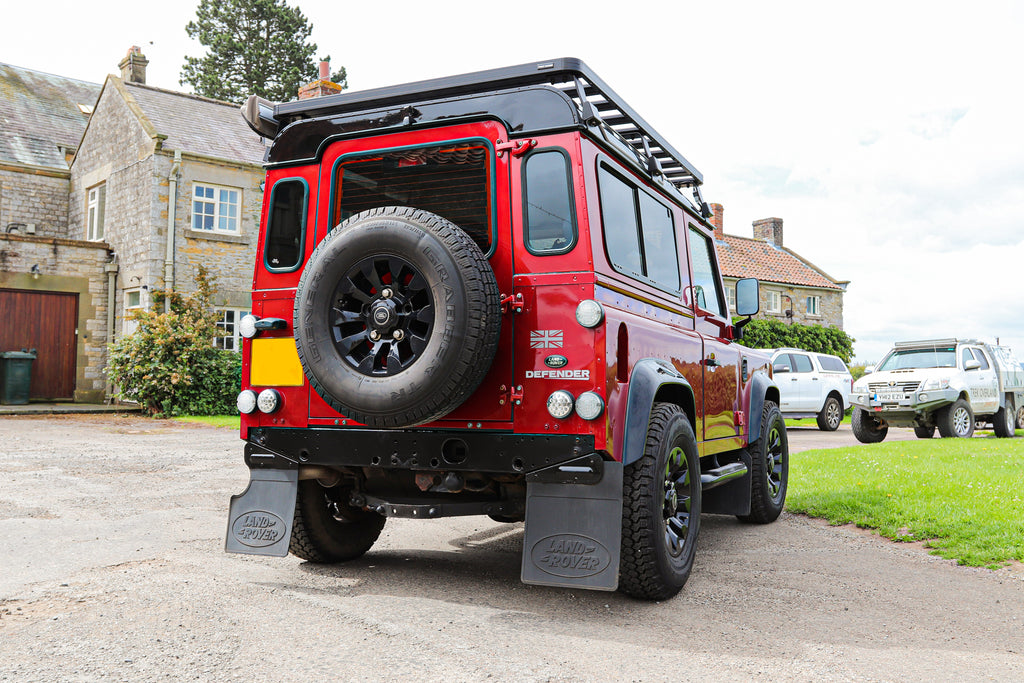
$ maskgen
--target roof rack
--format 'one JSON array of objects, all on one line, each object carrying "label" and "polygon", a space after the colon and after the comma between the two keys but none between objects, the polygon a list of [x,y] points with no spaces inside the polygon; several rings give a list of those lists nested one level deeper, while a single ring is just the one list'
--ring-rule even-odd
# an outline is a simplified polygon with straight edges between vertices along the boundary
[{"label": "roof rack", "polygon": [[563,58],[387,87],[273,105],[273,118],[279,121],[289,118],[324,115],[356,111],[370,107],[410,104],[423,100],[426,95],[432,99],[458,96],[532,85],[550,85],[560,91],[576,105],[581,120],[588,126],[597,127],[618,139],[633,150],[652,176],[661,176],[677,188],[691,187],[700,205],[699,187],[703,182],[703,175],[584,63],[577,58]]},{"label": "roof rack", "polygon": [[930,346],[940,346],[955,345],[958,343],[964,343],[980,345],[983,342],[973,339],[949,338],[937,339],[911,341],[895,342],[894,347],[899,348]]}]

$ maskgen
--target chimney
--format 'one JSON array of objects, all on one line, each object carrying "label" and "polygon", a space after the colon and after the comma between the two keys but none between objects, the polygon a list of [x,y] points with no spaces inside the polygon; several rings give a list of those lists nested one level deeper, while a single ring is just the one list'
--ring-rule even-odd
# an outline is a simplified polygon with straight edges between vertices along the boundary
[{"label": "chimney", "polygon": [[712,211],[711,223],[714,228],[714,235],[716,240],[724,240],[724,209],[723,205],[711,202],[710,207]]},{"label": "chimney", "polygon": [[754,238],[767,241],[778,247],[783,247],[783,219],[775,217],[757,220],[753,222],[753,230]]},{"label": "chimney", "polygon": [[118,65],[121,71],[121,78],[126,82],[146,84],[146,68],[149,62],[142,53],[140,47],[136,46],[132,46],[129,50],[126,56]]},{"label": "chimney", "polygon": [[299,100],[336,94],[342,92],[342,87],[339,85],[330,81],[330,74],[329,61],[323,60],[319,62],[319,70],[318,79],[299,88],[298,95]]}]

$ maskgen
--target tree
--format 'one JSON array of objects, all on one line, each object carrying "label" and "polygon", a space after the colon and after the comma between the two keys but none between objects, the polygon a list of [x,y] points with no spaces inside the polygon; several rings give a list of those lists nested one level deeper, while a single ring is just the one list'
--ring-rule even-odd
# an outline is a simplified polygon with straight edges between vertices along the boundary
[{"label": "tree", "polygon": [[[111,352],[108,370],[111,379],[119,388],[121,397],[137,401],[155,415],[201,415],[237,413],[236,399],[241,377],[241,354],[213,347],[217,331],[216,316],[212,306],[214,278],[201,266],[197,276],[197,292],[187,296],[158,289],[153,292],[154,310],[135,309],[129,315],[138,325],[135,331],[118,339]],[[169,302],[169,311],[162,312],[165,300]]]},{"label": "tree", "polygon": [[743,338],[740,343],[751,348],[772,348],[789,347],[798,348],[817,353],[823,353],[837,356],[847,363],[852,359],[854,339],[838,328],[816,325],[786,324],[778,320],[757,319],[750,322],[743,330]]},{"label": "tree", "polygon": [[[192,85],[198,95],[239,103],[252,93],[274,101],[288,101],[294,99],[300,86],[318,78],[318,63],[313,57],[317,50],[317,44],[309,42],[312,26],[298,7],[292,8],[283,0],[200,0],[195,21],[189,22],[185,28],[190,38],[196,39],[209,50],[203,57],[186,57],[179,83]],[[343,87],[347,87],[345,67],[341,67],[330,78]]]}]

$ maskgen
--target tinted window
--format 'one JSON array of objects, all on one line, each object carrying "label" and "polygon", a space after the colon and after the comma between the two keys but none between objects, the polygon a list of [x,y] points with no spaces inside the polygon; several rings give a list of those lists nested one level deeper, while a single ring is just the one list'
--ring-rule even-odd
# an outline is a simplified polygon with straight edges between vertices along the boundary
[{"label": "tinted window", "polygon": [[307,188],[303,180],[281,180],[274,185],[271,197],[264,256],[266,267],[270,270],[279,271],[294,270],[301,263],[304,232]]},{"label": "tinted window", "polygon": [[795,366],[792,371],[801,373],[806,372],[813,372],[813,366],[809,357],[802,354],[790,354]]},{"label": "tinted window", "polygon": [[823,370],[830,372],[845,372],[848,370],[842,360],[836,357],[832,356],[819,355],[817,358]]},{"label": "tinted window", "polygon": [[724,317],[723,300],[718,288],[718,276],[712,256],[713,250],[710,239],[692,226],[689,230],[693,275],[694,295],[698,306],[705,310],[713,312]]},{"label": "tinted window", "polygon": [[536,254],[562,253],[571,249],[576,241],[575,225],[573,214],[568,157],[561,152],[552,150],[533,154],[526,159],[524,174],[525,235],[527,249]]},{"label": "tinted window", "polygon": [[793,362],[791,359],[790,354],[780,354],[773,363],[773,369],[777,370],[781,367],[785,366],[789,371],[793,371]]},{"label": "tinted window", "polygon": [[669,209],[649,195],[641,192],[639,196],[643,242],[647,278],[670,289],[678,291],[680,286],[678,261],[672,215]]},{"label": "tinted window", "polygon": [[639,243],[637,219],[634,202],[634,191],[632,187],[607,171],[602,166],[600,173],[600,198],[605,244],[609,260],[615,269],[636,275],[643,275]]},{"label": "tinted window", "polygon": [[411,206],[437,214],[457,225],[471,237],[486,255],[491,251],[492,221],[492,182],[490,176],[489,148],[478,143],[466,142],[433,147],[396,149],[357,159],[346,160],[339,165],[336,175],[332,216],[336,225],[358,212],[385,206]]}]

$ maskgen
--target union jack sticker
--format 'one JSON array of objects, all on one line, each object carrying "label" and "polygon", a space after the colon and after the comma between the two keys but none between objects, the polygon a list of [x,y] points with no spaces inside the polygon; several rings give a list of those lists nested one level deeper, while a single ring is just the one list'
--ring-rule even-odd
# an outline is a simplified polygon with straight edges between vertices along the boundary
[{"label": "union jack sticker", "polygon": [[563,330],[538,330],[530,332],[530,336],[531,348],[563,348]]}]

